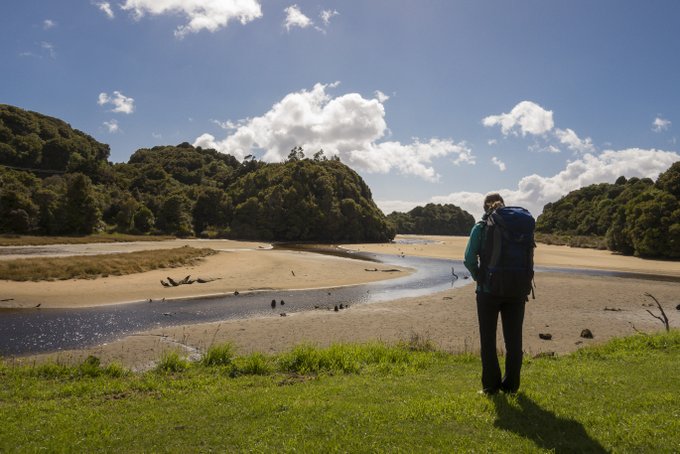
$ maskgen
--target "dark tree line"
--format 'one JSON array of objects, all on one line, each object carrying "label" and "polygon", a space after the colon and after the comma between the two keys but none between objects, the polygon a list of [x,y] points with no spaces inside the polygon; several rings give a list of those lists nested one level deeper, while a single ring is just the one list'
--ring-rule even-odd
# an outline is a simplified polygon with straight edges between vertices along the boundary
[{"label": "dark tree line", "polygon": [[606,237],[607,247],[611,250],[625,254],[647,257],[680,258],[680,160],[660,175],[656,182],[648,178],[631,178],[619,177],[614,184],[603,183],[588,186],[572,192],[555,202],[545,205],[543,213],[537,218],[537,231],[547,233],[602,236]]},{"label": "dark tree line", "polygon": [[160,146],[136,151],[126,163],[111,164],[108,160],[109,148],[60,120],[10,106],[0,105],[0,233],[43,234],[87,234],[99,231],[115,231],[129,233],[155,233],[279,241],[370,242],[388,241],[394,237],[394,230],[373,201],[370,190],[358,174],[335,158],[326,159],[321,150],[308,159],[300,147],[294,148],[285,163],[267,164],[250,157],[242,162],[231,156],[185,143],[175,146]]},{"label": "dark tree line", "polygon": [[471,214],[452,204],[434,204],[430,203],[423,207],[419,206],[406,213],[398,212],[394,212],[386,217],[395,227],[397,233],[404,234],[452,235],[468,235],[475,222],[474,218]]}]

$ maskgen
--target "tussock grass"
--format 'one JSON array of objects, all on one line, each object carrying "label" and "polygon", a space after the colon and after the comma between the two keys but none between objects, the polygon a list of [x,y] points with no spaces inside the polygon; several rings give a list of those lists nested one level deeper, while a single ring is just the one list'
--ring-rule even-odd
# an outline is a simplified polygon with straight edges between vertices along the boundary
[{"label": "tussock grass", "polygon": [[100,243],[123,242],[152,241],[163,241],[175,239],[174,236],[161,235],[157,236],[143,235],[135,235],[115,233],[111,234],[100,233],[91,235],[81,236],[39,236],[17,235],[6,234],[0,235],[0,246],[34,246],[58,244],[81,244]]},{"label": "tussock grass", "polygon": [[180,248],[97,255],[93,256],[80,256],[49,258],[31,258],[0,261],[0,280],[25,281],[56,280],[75,279],[89,279],[114,275],[125,275],[143,272],[161,268],[171,268],[193,264],[202,258],[217,253],[213,250],[205,248],[198,249],[186,246]]},{"label": "tussock grass", "polygon": [[605,250],[607,249],[606,240],[604,237],[598,236],[571,235],[563,234],[551,234],[536,232],[535,237],[536,242],[551,245],[566,245],[571,247],[586,248]]},{"label": "tussock grass", "polygon": [[175,373],[184,371],[190,367],[190,362],[180,356],[178,352],[174,351],[170,351],[163,354],[160,361],[157,365],[155,370],[158,372],[164,372]]},{"label": "tussock grass", "polygon": [[207,367],[214,366],[229,366],[233,361],[235,356],[235,349],[232,343],[228,343],[224,344],[211,346],[205,353],[201,359],[200,364]]},{"label": "tussock grass", "polygon": [[165,370],[118,374],[115,368],[108,371],[93,357],[76,366],[54,366],[50,374],[46,366],[16,366],[0,362],[0,451],[63,451],[140,452],[176,452],[199,451],[242,452],[676,452],[680,451],[680,331],[653,335],[637,335],[558,358],[525,359],[521,392],[516,395],[478,396],[481,366],[479,358],[413,349],[410,341],[395,345],[374,343],[362,345],[344,344],[319,349],[306,344],[284,354],[233,356],[233,346],[213,346],[200,362],[187,363],[177,354],[164,357]]}]

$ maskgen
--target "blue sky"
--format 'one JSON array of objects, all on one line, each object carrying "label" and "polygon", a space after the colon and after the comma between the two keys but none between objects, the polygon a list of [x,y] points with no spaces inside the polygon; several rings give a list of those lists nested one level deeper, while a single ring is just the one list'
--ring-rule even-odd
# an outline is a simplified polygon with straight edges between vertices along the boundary
[{"label": "blue sky", "polygon": [[673,0],[479,1],[431,0],[424,1],[138,0],[86,1],[11,0],[4,2],[0,19],[0,102],[58,117],[111,146],[111,161],[124,163],[137,148],[186,142],[227,152],[241,159],[250,153],[265,161],[283,160],[293,146],[301,145],[310,156],[320,148],[356,169],[370,186],[375,200],[386,213],[432,202],[457,204],[479,217],[482,195],[498,189],[509,204],[525,206],[538,215],[544,205],[583,185],[614,181],[619,175],[655,177],[680,158],[680,2]]}]

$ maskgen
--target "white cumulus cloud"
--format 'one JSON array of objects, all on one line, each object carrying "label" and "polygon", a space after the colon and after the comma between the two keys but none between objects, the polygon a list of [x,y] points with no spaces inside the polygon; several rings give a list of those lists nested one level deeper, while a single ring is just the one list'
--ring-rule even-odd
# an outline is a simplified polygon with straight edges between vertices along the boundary
[{"label": "white cumulus cloud", "polygon": [[245,24],[261,17],[262,13],[260,4],[258,0],[127,0],[119,6],[124,10],[132,12],[138,20],[146,14],[154,16],[159,15],[178,15],[183,16],[187,19],[187,23],[178,27],[175,31],[175,36],[182,38],[190,33],[196,33],[203,30],[214,32],[221,28],[226,27],[229,21],[238,20],[241,24]]},{"label": "white cumulus cloud", "polygon": [[576,133],[571,129],[567,128],[566,130],[558,129],[555,130],[555,134],[561,143],[567,146],[571,150],[576,153],[591,153],[595,151],[595,148],[592,143],[592,139],[588,137],[584,139],[580,139]]},{"label": "white cumulus cloud", "polygon": [[105,13],[108,18],[110,19],[114,19],[115,15],[111,6],[110,2],[102,1],[100,2],[95,2],[94,5],[98,7],[98,9]]},{"label": "white cumulus cloud", "polygon": [[56,22],[50,19],[45,19],[43,22],[43,29],[47,30],[53,28],[57,26]]},{"label": "white cumulus cloud", "polygon": [[119,131],[119,125],[117,120],[113,119],[112,120],[103,122],[104,127],[105,126],[109,133],[115,133]]},{"label": "white cumulus cloud", "polygon": [[113,106],[112,112],[130,114],[134,112],[134,99],[130,97],[125,96],[119,91],[114,91],[111,96],[104,92],[100,93],[98,97],[98,104],[102,106],[109,104]]},{"label": "white cumulus cloud", "polygon": [[671,125],[671,121],[657,116],[653,122],[652,128],[654,132],[659,132],[667,130]]},{"label": "white cumulus cloud", "polygon": [[376,100],[377,98],[379,102],[384,104],[386,101],[390,99],[390,97],[379,90],[376,90],[374,94],[375,94]]},{"label": "white cumulus cloud", "polygon": [[[482,121],[483,125],[487,127],[500,126],[503,135],[525,136],[529,134],[542,141],[529,146],[529,151],[537,152],[560,153],[560,149],[555,145],[556,141],[563,145],[576,154],[595,153],[596,149],[590,137],[580,138],[576,132],[569,128],[564,129],[556,128],[553,118],[553,112],[545,109],[536,103],[529,101],[521,101],[509,113],[487,116]],[[493,141],[489,141],[490,146]],[[497,143],[494,139],[493,144]]]},{"label": "white cumulus cloud", "polygon": [[289,30],[296,27],[301,28],[306,28],[314,24],[309,17],[302,13],[297,4],[295,4],[285,8],[286,17],[284,21],[284,25],[287,31],[291,31]]},{"label": "white cumulus cloud", "polygon": [[553,112],[544,109],[537,104],[530,101],[522,101],[513,108],[509,113],[487,116],[482,121],[484,126],[491,127],[496,126],[500,126],[501,130],[504,135],[521,133],[522,137],[527,134],[538,135],[542,135],[550,131],[554,127]]},{"label": "white cumulus cloud", "polygon": [[550,144],[548,145],[535,143],[527,148],[530,152],[541,153],[551,153],[556,154],[562,152],[559,148],[554,145]]},{"label": "white cumulus cloud", "polygon": [[336,88],[336,84],[317,84],[311,89],[288,94],[268,111],[261,116],[227,124],[237,128],[223,140],[217,140],[213,135],[206,133],[196,139],[193,145],[208,148],[213,148],[241,159],[258,151],[264,151],[263,160],[270,162],[280,162],[286,159],[291,149],[296,146],[301,146],[310,154],[322,148],[327,156],[337,156],[350,165],[370,172],[387,173],[395,170],[403,174],[414,175],[432,181],[440,178],[431,164],[434,159],[452,155],[454,164],[474,164],[474,156],[471,150],[464,142],[456,143],[452,140],[434,138],[424,141],[415,138],[412,143],[405,144],[395,141],[383,141],[388,133],[383,103],[378,99],[367,99],[356,93],[349,93],[334,97],[327,93],[328,88]]},{"label": "white cumulus cloud", "polygon": [[[576,189],[593,184],[606,182],[613,183],[619,176],[634,177],[647,177],[656,179],[661,172],[667,170],[672,164],[680,159],[680,153],[651,149],[630,148],[622,150],[607,150],[598,155],[586,154],[580,159],[567,163],[566,168],[555,175],[546,177],[534,174],[521,178],[516,189],[490,188],[490,192],[499,192],[504,197],[506,204],[526,207],[536,216],[540,215],[545,204],[556,201],[561,197]],[[467,192],[456,192],[446,195],[433,197],[431,201],[435,203],[453,203],[465,209],[478,218],[482,215],[482,206],[484,194]]]},{"label": "white cumulus cloud", "polygon": [[324,10],[320,13],[320,17],[325,26],[329,26],[331,18],[337,15],[339,15],[339,12],[335,10]]},{"label": "white cumulus cloud", "polygon": [[493,158],[492,156],[492,163],[498,167],[501,172],[505,171],[506,169],[506,165],[503,161],[498,158],[494,156]]}]

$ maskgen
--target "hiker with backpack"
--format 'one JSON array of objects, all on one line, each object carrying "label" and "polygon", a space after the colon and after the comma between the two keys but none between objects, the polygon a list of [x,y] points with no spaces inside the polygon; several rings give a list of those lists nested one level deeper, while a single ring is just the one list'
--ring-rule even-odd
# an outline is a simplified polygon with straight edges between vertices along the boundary
[{"label": "hiker with backpack", "polygon": [[[484,216],[473,227],[466,247],[464,264],[477,284],[476,297],[480,336],[482,367],[482,393],[490,395],[501,391],[514,394],[519,389],[523,353],[522,348],[522,331],[526,301],[533,290],[533,257],[535,220],[526,209],[518,207],[506,207],[500,194],[493,193],[486,196],[484,202]],[[496,346],[497,321],[500,313],[506,353],[505,364],[505,375],[501,375]]]}]

